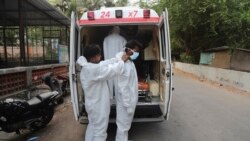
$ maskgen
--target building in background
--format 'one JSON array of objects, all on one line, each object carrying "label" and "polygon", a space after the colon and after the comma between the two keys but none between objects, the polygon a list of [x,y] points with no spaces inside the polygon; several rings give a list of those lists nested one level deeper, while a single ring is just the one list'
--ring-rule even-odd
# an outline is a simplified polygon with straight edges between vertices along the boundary
[{"label": "building in background", "polygon": [[69,33],[70,19],[63,14],[45,0],[1,0],[0,3],[0,72],[0,99],[3,98],[19,94],[27,94],[30,86],[42,84],[41,76],[48,72],[53,72],[56,74],[67,74],[68,70],[69,50]]},{"label": "building in background", "polygon": [[226,69],[230,69],[234,70],[250,72],[250,50],[237,48],[233,50],[226,46],[222,46],[224,47],[221,47],[209,49],[205,51],[200,54],[200,60],[199,64],[204,65],[220,68]]}]

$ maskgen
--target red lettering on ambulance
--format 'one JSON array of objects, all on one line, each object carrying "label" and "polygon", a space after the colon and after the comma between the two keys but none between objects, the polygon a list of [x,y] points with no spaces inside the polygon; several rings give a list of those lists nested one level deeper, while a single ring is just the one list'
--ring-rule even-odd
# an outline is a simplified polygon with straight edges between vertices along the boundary
[{"label": "red lettering on ambulance", "polygon": [[128,17],[132,17],[133,15],[133,11],[129,12],[129,13]]},{"label": "red lettering on ambulance", "polygon": [[133,10],[135,11],[130,11],[128,17],[133,18],[135,18],[137,16],[138,10]]},{"label": "red lettering on ambulance", "polygon": [[134,16],[135,18],[138,12],[136,9],[134,12]]},{"label": "red lettering on ambulance", "polygon": [[102,11],[101,14],[100,18],[109,18],[110,16],[110,11]]},{"label": "red lettering on ambulance", "polygon": [[101,13],[101,17],[99,18],[104,18],[105,14],[105,11],[102,11]]}]

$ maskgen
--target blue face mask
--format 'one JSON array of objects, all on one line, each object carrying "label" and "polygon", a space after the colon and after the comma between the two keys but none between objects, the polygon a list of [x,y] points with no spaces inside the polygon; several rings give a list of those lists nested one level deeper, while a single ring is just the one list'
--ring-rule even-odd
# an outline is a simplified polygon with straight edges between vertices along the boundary
[{"label": "blue face mask", "polygon": [[139,52],[132,51],[133,53],[130,57],[131,60],[134,60],[138,58],[139,54]]}]

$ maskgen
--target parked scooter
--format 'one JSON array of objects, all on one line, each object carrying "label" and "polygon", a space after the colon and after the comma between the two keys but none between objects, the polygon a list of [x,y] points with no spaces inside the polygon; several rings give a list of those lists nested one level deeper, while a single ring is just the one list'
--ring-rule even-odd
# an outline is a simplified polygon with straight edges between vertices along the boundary
[{"label": "parked scooter", "polygon": [[58,74],[56,78],[62,81],[61,89],[62,91],[62,95],[65,96],[69,94],[70,92],[69,83],[69,79],[68,74],[59,74],[59,76]]},{"label": "parked scooter", "polygon": [[63,98],[63,92],[64,94],[63,89],[64,91],[63,87],[64,81],[62,79],[58,79],[56,75],[52,72],[47,72],[49,73],[44,74],[42,78],[43,82],[47,85],[49,86],[51,91],[57,91],[59,93],[57,97],[56,96],[56,100],[57,104],[59,104],[63,103],[64,99]]},{"label": "parked scooter", "polygon": [[[20,133],[21,128],[22,129],[37,130],[43,128],[50,122],[53,117],[54,113],[54,109],[57,103],[57,99],[59,95],[59,91],[51,91],[53,92],[48,92],[40,94],[34,97],[27,101],[25,100],[11,99],[7,99],[4,101],[0,101],[0,131],[3,131],[8,133],[13,132]],[[52,81],[54,79],[48,78],[52,76],[46,75],[43,77],[48,83],[52,83],[48,80]]]}]

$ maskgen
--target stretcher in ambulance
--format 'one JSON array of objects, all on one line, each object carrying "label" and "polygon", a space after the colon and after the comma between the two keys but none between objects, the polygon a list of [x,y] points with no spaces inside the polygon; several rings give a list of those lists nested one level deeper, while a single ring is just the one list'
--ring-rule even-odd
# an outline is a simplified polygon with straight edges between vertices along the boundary
[{"label": "stretcher in ambulance", "polygon": [[[113,8],[105,8],[98,10],[85,12],[78,21],[74,13],[71,16],[70,51],[70,61],[69,72],[71,93],[71,97],[74,113],[76,120],[82,123],[87,123],[87,115],[84,104],[84,92],[81,86],[80,79],[80,68],[76,63],[77,58],[83,54],[83,48],[87,45],[94,43],[98,43],[102,48],[104,39],[115,25],[120,27],[120,35],[124,37],[127,41],[131,39],[135,39],[141,42],[144,48],[140,52],[139,58],[134,62],[136,67],[139,81],[138,86],[139,89],[138,94],[138,102],[136,108],[133,122],[152,122],[163,121],[169,117],[169,113],[172,94],[172,80],[171,55],[170,44],[169,29],[168,14],[166,9],[160,17],[153,9],[143,9],[127,7],[117,7]],[[111,93],[111,105],[110,122],[115,121],[116,106],[115,103],[115,95]]]}]

